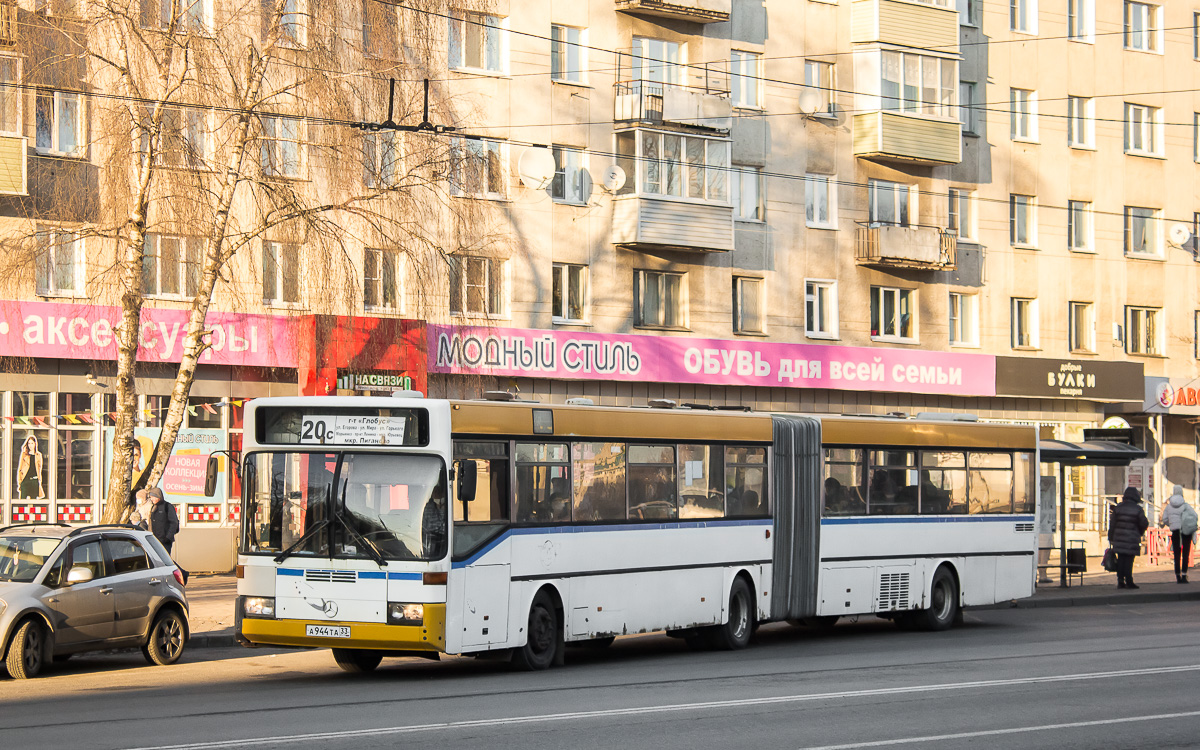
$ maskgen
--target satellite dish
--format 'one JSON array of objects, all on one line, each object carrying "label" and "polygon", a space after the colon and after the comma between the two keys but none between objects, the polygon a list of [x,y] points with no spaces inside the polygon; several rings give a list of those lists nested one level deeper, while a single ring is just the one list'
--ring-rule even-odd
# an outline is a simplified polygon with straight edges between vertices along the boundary
[{"label": "satellite dish", "polygon": [[518,174],[523,184],[527,187],[534,190],[542,190],[548,187],[553,179],[556,171],[554,156],[549,149],[537,147],[526,148],[518,162]]},{"label": "satellite dish", "polygon": [[799,105],[800,113],[806,116],[811,116],[817,113],[821,107],[821,96],[817,90],[812,88],[804,88],[799,95]]},{"label": "satellite dish", "polygon": [[608,192],[615,192],[621,189],[625,185],[627,178],[625,170],[618,165],[613,164],[605,171],[602,184]]},{"label": "satellite dish", "polygon": [[1181,246],[1187,242],[1191,237],[1191,231],[1187,224],[1183,223],[1175,223],[1169,229],[1168,236],[1172,244]]}]

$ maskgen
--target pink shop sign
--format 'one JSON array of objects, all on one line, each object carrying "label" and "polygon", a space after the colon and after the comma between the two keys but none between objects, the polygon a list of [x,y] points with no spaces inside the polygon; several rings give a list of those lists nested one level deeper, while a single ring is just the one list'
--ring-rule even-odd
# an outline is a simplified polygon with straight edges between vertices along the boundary
[{"label": "pink shop sign", "polygon": [[[68,303],[0,301],[0,356],[113,360],[117,353],[115,328],[120,322],[119,307]],[[297,363],[296,329],[289,317],[210,312],[206,320],[212,346],[201,356],[201,362],[207,364],[274,367],[295,367]],[[138,360],[144,361],[177,362],[181,359],[188,315],[188,311],[147,307],[142,310]]]},{"label": "pink shop sign", "polygon": [[920,393],[967,396],[995,396],[995,360],[994,356],[901,349],[629,335],[558,331],[429,325],[430,372],[566,379],[593,379],[719,385],[738,385]]}]

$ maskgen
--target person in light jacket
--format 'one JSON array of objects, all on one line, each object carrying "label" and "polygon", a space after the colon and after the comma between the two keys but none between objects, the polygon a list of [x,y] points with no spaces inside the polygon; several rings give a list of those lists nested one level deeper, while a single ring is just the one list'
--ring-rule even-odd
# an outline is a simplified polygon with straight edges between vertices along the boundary
[{"label": "person in light jacket", "polygon": [[1192,539],[1195,532],[1197,515],[1195,509],[1185,502],[1182,494],[1183,488],[1177,483],[1161,514],[1159,525],[1168,527],[1171,531],[1171,539],[1175,573],[1178,583],[1187,583],[1187,576]]},{"label": "person in light jacket", "polygon": [[1135,487],[1127,487],[1124,492],[1122,502],[1112,507],[1110,514],[1108,536],[1110,546],[1115,554],[1117,566],[1118,588],[1136,589],[1141,588],[1133,582],[1132,571],[1134,560],[1140,551],[1142,537],[1149,524],[1147,517],[1141,506],[1141,494]]}]

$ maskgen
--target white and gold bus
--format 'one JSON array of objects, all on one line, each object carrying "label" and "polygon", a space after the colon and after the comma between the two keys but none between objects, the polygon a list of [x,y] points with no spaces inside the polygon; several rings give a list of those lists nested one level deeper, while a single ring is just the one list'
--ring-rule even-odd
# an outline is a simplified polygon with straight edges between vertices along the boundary
[{"label": "white and gold bus", "polygon": [[1036,571],[1036,431],[1030,427],[983,424],[952,414],[907,418],[768,414],[702,408],[644,408],[428,399],[403,397],[267,398],[246,407],[237,614],[238,638],[247,645],[330,647],[342,669],[370,671],[385,657],[466,654],[504,658],[531,670],[562,663],[567,644],[607,645],[618,635],[664,631],[698,647],[745,648],[757,623],[800,620],[828,625],[845,616],[878,615],[912,628],[945,629],[967,608],[1032,595]]}]

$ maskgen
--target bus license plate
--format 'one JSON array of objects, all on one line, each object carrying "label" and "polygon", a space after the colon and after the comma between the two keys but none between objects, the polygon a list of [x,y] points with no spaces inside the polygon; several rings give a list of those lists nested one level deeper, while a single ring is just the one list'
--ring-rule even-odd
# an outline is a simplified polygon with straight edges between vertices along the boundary
[{"label": "bus license plate", "polygon": [[351,630],[349,626],[336,626],[316,625],[310,624],[306,626],[306,636],[332,638],[351,638]]}]

